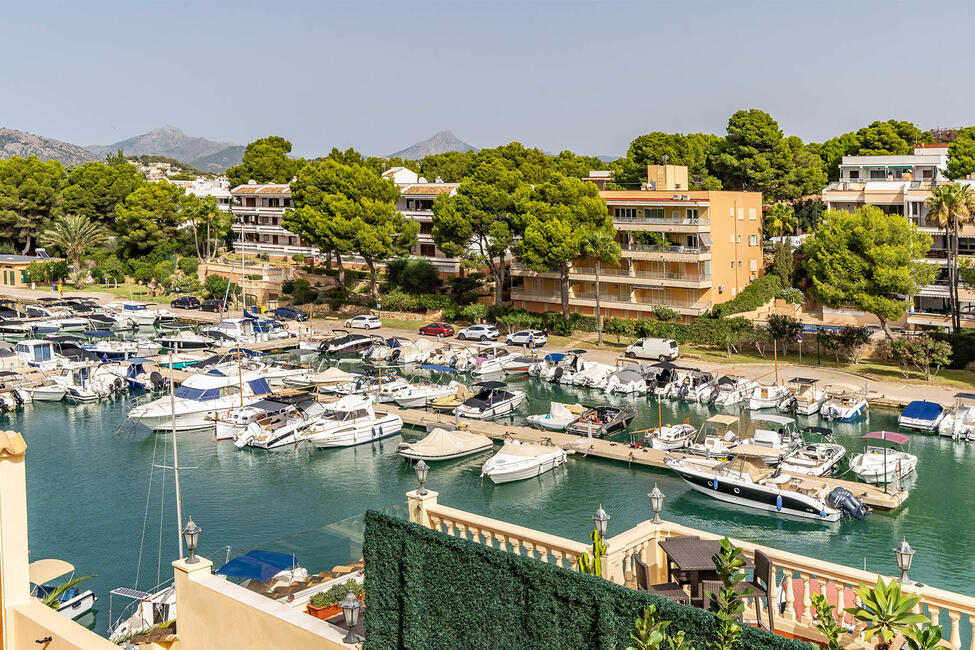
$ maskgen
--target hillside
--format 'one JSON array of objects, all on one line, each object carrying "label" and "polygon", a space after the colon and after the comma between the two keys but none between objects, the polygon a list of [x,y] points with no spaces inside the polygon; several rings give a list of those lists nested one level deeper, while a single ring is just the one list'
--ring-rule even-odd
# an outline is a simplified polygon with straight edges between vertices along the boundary
[{"label": "hillside", "polygon": [[151,155],[172,158],[208,172],[222,172],[229,166],[239,163],[244,149],[233,143],[212,141],[205,138],[190,136],[175,126],[165,126],[158,129],[108,145],[90,145],[87,149],[99,156],[122,149],[127,156]]},{"label": "hillside", "polygon": [[102,158],[77,145],[8,128],[0,128],[0,158],[8,158],[14,156],[26,157],[34,154],[43,160],[54,159],[69,167],[77,166],[87,162]]},{"label": "hillside", "polygon": [[473,146],[459,139],[451,131],[443,130],[424,140],[394,153],[389,157],[398,157],[409,160],[419,160],[428,155],[433,155],[452,151],[463,152],[476,150]]}]

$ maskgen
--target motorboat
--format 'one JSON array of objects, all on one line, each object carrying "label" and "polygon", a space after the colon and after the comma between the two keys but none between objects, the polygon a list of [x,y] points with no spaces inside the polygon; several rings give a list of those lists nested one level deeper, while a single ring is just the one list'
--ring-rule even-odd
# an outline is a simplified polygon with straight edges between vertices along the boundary
[{"label": "motorboat", "polygon": [[566,427],[582,415],[586,409],[582,406],[576,403],[571,405],[553,401],[551,403],[549,413],[531,415],[526,418],[527,423],[536,428],[552,431],[564,431]]},{"label": "motorboat", "polygon": [[162,431],[174,429],[181,431],[214,427],[213,421],[205,419],[208,413],[247,405],[269,395],[272,391],[265,378],[259,374],[248,372],[229,376],[218,374],[194,374],[187,378],[174,392],[172,406],[170,396],[161,397],[148,403],[135,406],[129,413],[128,418],[141,423],[153,430]]},{"label": "motorboat", "polygon": [[648,392],[654,395],[658,400],[669,396],[678,368],[676,365],[667,361],[662,361],[651,365],[648,369]]},{"label": "motorboat", "polygon": [[543,358],[542,363],[529,367],[529,376],[536,377],[552,383],[572,384],[575,376],[585,368],[586,363],[583,357],[586,351],[580,350],[571,350],[565,353],[549,353]]},{"label": "motorboat", "polygon": [[57,367],[60,361],[59,357],[55,355],[53,342],[46,340],[25,340],[17,343],[15,349],[15,353],[22,364],[30,367],[37,368],[43,371],[47,370],[51,370]]},{"label": "motorboat", "polygon": [[228,339],[238,344],[244,344],[257,342],[258,338],[254,326],[254,320],[245,318],[235,318],[231,319],[225,319],[220,322],[208,327],[201,328],[200,333],[202,336],[220,339]]},{"label": "motorboat", "polygon": [[342,370],[336,367],[330,367],[323,370],[321,364],[317,370],[307,369],[303,372],[288,376],[283,379],[283,383],[285,386],[306,388],[311,387],[320,387],[332,385],[344,384],[355,380],[356,375]]},{"label": "motorboat", "polygon": [[493,441],[486,436],[464,430],[450,430],[438,427],[416,442],[401,442],[397,449],[397,453],[404,458],[411,460],[438,461],[464,457],[484,452],[493,448]]},{"label": "motorboat", "polygon": [[323,354],[334,356],[356,356],[366,349],[373,345],[377,337],[366,335],[349,333],[322,342],[318,350]]},{"label": "motorboat", "polygon": [[502,371],[507,375],[528,375],[534,366],[543,364],[544,360],[542,357],[529,355],[513,355],[508,356],[507,360],[502,362]]},{"label": "motorboat", "polygon": [[729,458],[732,450],[740,443],[741,439],[738,431],[740,426],[738,418],[734,416],[719,414],[709,418],[702,424],[694,441],[686,446],[686,452],[708,458],[723,459]]},{"label": "motorboat", "polygon": [[53,379],[49,378],[39,385],[29,389],[33,401],[53,401],[51,402],[61,401],[67,393],[67,388]]},{"label": "motorboat", "polygon": [[89,402],[97,400],[101,396],[108,394],[109,388],[93,380],[95,366],[87,362],[66,362],[62,367],[60,375],[55,376],[51,379],[66,390],[66,398],[72,401],[81,402]]},{"label": "motorboat", "polygon": [[286,418],[288,411],[292,410],[295,402],[314,399],[306,393],[296,391],[292,393],[280,393],[240,406],[208,412],[204,418],[215,426],[215,440],[232,440],[237,438],[247,430],[250,424],[254,423],[263,426]]},{"label": "motorboat", "polygon": [[937,430],[942,420],[945,416],[945,408],[939,403],[921,400],[913,400],[901,413],[898,420],[899,427],[903,428],[929,432]]},{"label": "motorboat", "polygon": [[695,368],[674,367],[669,374],[669,380],[664,384],[662,379],[664,371],[657,375],[657,385],[654,389],[654,394],[663,397],[685,401],[695,401],[697,393],[701,386],[710,383],[712,379],[712,375]]},{"label": "motorboat", "polygon": [[398,434],[402,427],[402,419],[397,415],[374,410],[372,400],[369,396],[355,395],[348,395],[326,406],[324,415],[301,435],[301,439],[309,442],[317,448],[347,447],[373,442]]},{"label": "motorboat", "polygon": [[842,422],[850,422],[859,418],[868,409],[868,403],[863,395],[850,393],[845,393],[838,396],[828,398],[822,405],[820,409],[820,416],[831,421],[836,420]]},{"label": "motorboat", "polygon": [[[791,453],[802,444],[803,440],[794,419],[784,416],[769,414],[755,414],[749,419],[755,426],[752,437],[741,440],[741,444],[746,444],[754,446],[765,447],[787,455]],[[773,466],[779,462],[781,455],[776,453],[761,458],[766,464]]]},{"label": "motorboat", "polygon": [[[416,384],[411,384],[390,396],[401,408],[422,408],[438,399],[455,395],[459,385],[457,381],[451,381],[446,384],[427,382]],[[451,368],[443,366],[435,366],[435,368],[444,368],[448,371],[455,372]],[[431,366],[421,366],[421,368],[428,368]]]},{"label": "motorboat", "polygon": [[382,370],[366,367],[364,371],[353,373],[354,380],[344,383],[323,385],[319,387],[320,392],[332,393],[340,395],[375,395],[378,402],[388,402],[393,401],[394,395],[410,386],[409,382],[404,378]]},{"label": "motorboat", "polygon": [[748,399],[757,385],[755,381],[738,376],[726,375],[719,378],[715,383],[709,395],[701,401],[717,406],[729,406],[741,403]]},{"label": "motorboat", "polygon": [[281,415],[266,422],[257,421],[248,424],[246,429],[234,438],[235,447],[249,446],[271,450],[295,445],[302,441],[303,433],[325,416],[326,408],[313,397],[306,396],[302,398],[296,398],[292,403]]},{"label": "motorboat", "polygon": [[566,433],[592,438],[602,438],[613,434],[626,428],[636,415],[636,409],[612,406],[596,406],[588,408],[574,421],[566,427]]},{"label": "motorboat", "polygon": [[405,337],[391,337],[384,340],[380,339],[362,353],[363,360],[368,362],[377,361],[386,361],[391,363],[406,364],[421,363],[425,362],[433,351],[433,344],[427,340],[414,341]]},{"label": "motorboat", "polygon": [[441,397],[428,402],[427,406],[435,411],[442,412],[452,412],[458,407],[474,395],[464,383],[458,383],[454,394]]},{"label": "motorboat", "polygon": [[115,331],[132,329],[138,326],[135,320],[123,314],[115,312],[102,312],[100,313],[91,313],[87,315],[89,322],[96,328]]},{"label": "motorboat", "polygon": [[92,590],[80,588],[76,585],[62,589],[53,582],[68,575],[65,585],[73,580],[74,568],[70,563],[57,559],[41,559],[30,563],[28,567],[29,582],[33,586],[31,590],[31,596],[42,600],[53,597],[54,601],[54,608],[61,614],[71,619],[76,619],[91,610],[98,599]]},{"label": "motorboat", "polygon": [[164,349],[177,351],[186,350],[207,350],[217,346],[218,342],[213,338],[185,330],[181,330],[177,332],[156,338],[156,342]]},{"label": "motorboat", "polygon": [[774,384],[772,385],[760,385],[755,387],[751,393],[748,402],[748,410],[759,410],[769,408],[776,408],[790,393],[789,389],[784,386]]},{"label": "motorboat", "polygon": [[608,376],[604,390],[606,393],[631,394],[645,394],[647,391],[647,382],[639,367],[630,364],[619,369]]},{"label": "motorboat", "polygon": [[134,340],[103,340],[85,347],[104,361],[113,361],[124,360],[130,357],[147,357],[157,355],[162,347],[158,344],[144,339]]},{"label": "motorboat", "polygon": [[505,364],[515,356],[504,344],[487,342],[477,344],[474,348],[476,365],[472,371],[474,375],[482,375],[503,373]]},{"label": "motorboat", "polygon": [[818,379],[797,377],[788,381],[793,387],[791,393],[782,399],[777,406],[779,411],[798,415],[812,415],[818,412],[829,396],[828,390],[817,388]]},{"label": "motorboat", "polygon": [[975,439],[975,393],[956,393],[955,398],[955,404],[951,411],[946,414],[939,424],[938,429],[939,434],[957,439]]},{"label": "motorboat", "polygon": [[473,396],[466,400],[453,411],[460,417],[480,420],[493,419],[510,413],[527,399],[525,391],[513,390],[507,390],[507,385],[500,381],[483,381],[473,384],[479,391]]},{"label": "motorboat", "polygon": [[645,431],[645,442],[650,445],[652,449],[669,450],[680,449],[688,445],[695,438],[697,431],[695,427],[686,422],[674,425],[665,425],[650,429]]},{"label": "motorboat", "polygon": [[106,306],[106,310],[118,312],[135,322],[139,326],[152,326],[160,321],[167,320],[176,320],[176,314],[157,305],[150,309],[148,304],[134,301],[117,301]]},{"label": "motorboat", "polygon": [[564,464],[567,460],[567,452],[560,447],[525,443],[515,440],[506,441],[496,455],[486,461],[482,467],[481,478],[488,477],[496,484],[501,484],[531,478],[542,474]]},{"label": "motorboat", "polygon": [[864,452],[854,456],[850,462],[850,469],[862,481],[873,484],[887,484],[903,479],[915,471],[918,458],[901,448],[910,441],[909,435],[885,431],[869,432],[861,437],[866,441]]},{"label": "motorboat", "polygon": [[[803,437],[803,443],[792,452],[780,460],[779,467],[782,471],[792,474],[804,474],[814,476],[828,476],[834,474],[846,455],[847,450],[833,439],[831,429],[820,427],[810,426],[800,430]],[[807,439],[814,435],[819,436],[820,440],[811,442]]]},{"label": "motorboat", "polygon": [[686,373],[678,384],[673,385],[673,394],[670,396],[683,401],[702,401],[702,394],[705,400],[710,393],[716,383],[715,377],[709,372],[692,369]]},{"label": "motorboat", "polygon": [[666,458],[665,463],[696,491],[725,502],[774,513],[831,522],[835,522],[847,515],[861,520],[869,514],[869,509],[846,489],[841,487],[832,487],[824,481],[806,476],[794,476],[768,466],[761,459],[769,454],[769,448],[753,445],[739,445],[730,461],[700,458]]},{"label": "motorboat", "polygon": [[584,368],[573,376],[571,383],[576,386],[587,387],[597,389],[604,389],[607,383],[609,376],[615,371],[615,367],[597,362],[591,361],[584,363]]}]

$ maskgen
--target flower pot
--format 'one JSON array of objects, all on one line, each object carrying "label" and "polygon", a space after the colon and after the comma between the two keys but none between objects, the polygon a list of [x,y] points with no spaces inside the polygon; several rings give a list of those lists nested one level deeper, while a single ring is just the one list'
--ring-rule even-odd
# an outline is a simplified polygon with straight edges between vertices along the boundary
[{"label": "flower pot", "polygon": [[322,620],[327,620],[342,613],[342,609],[340,605],[337,604],[329,605],[322,607],[314,607],[309,603],[307,606],[307,613]]}]

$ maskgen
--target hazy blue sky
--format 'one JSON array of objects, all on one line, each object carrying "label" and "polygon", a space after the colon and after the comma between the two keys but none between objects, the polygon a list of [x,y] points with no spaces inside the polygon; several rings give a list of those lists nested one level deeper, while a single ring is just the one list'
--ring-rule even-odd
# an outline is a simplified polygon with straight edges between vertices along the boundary
[{"label": "hazy blue sky", "polygon": [[201,0],[52,2],[6,2],[0,32],[4,62],[0,124],[80,144],[106,144],[171,123],[196,136],[245,143],[270,133],[289,137],[299,155],[317,155],[336,145],[384,155],[447,128],[479,148],[516,140],[552,151],[566,149],[595,154],[621,154],[636,135],[654,130],[723,132],[729,116],[738,108],[757,107],[772,113],[786,133],[817,141],[882,118],[907,119],[926,127],[972,124],[975,2],[824,1],[626,2],[481,2],[404,0],[400,2],[246,1]]}]

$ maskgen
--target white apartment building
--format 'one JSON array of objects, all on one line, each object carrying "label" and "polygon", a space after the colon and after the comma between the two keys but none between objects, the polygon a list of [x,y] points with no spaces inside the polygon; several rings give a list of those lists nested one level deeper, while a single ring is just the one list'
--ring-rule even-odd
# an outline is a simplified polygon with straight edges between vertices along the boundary
[{"label": "white apartment building", "polygon": [[182,186],[187,195],[192,195],[203,198],[206,197],[212,197],[215,201],[219,209],[226,212],[230,211],[232,200],[229,182],[226,178],[221,177],[216,179],[198,178],[190,181],[176,180],[168,180],[172,184]]}]

